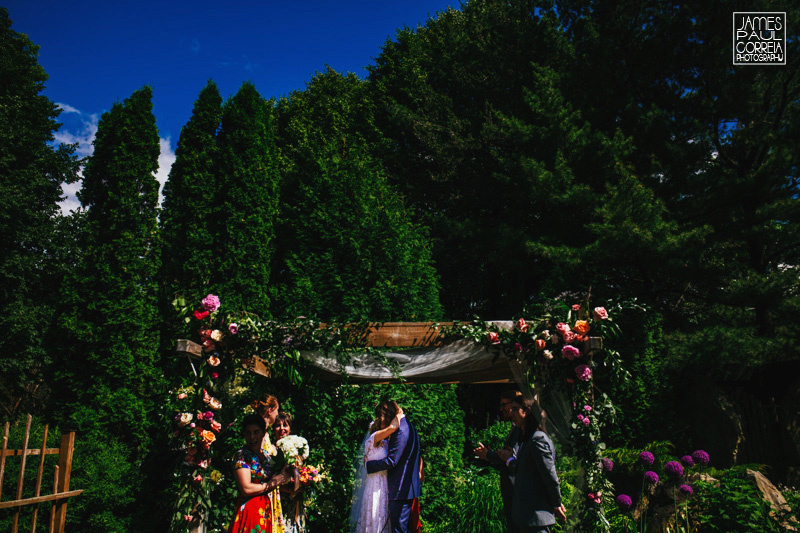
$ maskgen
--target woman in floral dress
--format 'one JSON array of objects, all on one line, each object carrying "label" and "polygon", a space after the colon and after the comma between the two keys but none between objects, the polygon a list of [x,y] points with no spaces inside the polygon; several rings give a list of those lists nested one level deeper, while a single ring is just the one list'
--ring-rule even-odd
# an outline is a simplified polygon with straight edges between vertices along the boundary
[{"label": "woman in floral dress", "polygon": [[[260,400],[256,400],[253,406],[256,413],[264,419],[267,428],[273,426],[277,418],[279,411],[279,403],[276,397],[271,395],[266,395]],[[271,533],[285,533],[284,528],[284,523],[280,496],[280,492],[277,488],[269,494],[270,501],[272,505],[272,526]],[[270,464],[277,454],[277,450],[270,440],[269,432],[265,432],[262,444],[262,451]]]},{"label": "woman in floral dress", "polygon": [[[296,489],[290,483],[280,488],[281,507],[283,511],[284,533],[305,533],[305,512],[303,504],[303,493],[301,488]],[[280,411],[273,426],[274,439],[276,442],[292,433],[292,416],[289,412]]]},{"label": "woman in floral dress", "polygon": [[263,418],[255,413],[244,417],[242,424],[246,445],[238,451],[235,457],[234,474],[239,494],[234,517],[227,533],[271,533],[273,529],[273,508],[270,497],[270,493],[277,490],[281,485],[291,480],[291,472],[286,467],[279,473],[271,472],[267,458],[262,451],[262,443],[266,433],[266,424]]}]

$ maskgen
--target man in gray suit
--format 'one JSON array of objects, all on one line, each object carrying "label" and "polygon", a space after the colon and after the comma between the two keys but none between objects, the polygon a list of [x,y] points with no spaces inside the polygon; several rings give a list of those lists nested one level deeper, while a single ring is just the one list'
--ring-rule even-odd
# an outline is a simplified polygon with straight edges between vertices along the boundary
[{"label": "man in gray suit", "polygon": [[[504,513],[507,524],[507,532],[516,533],[517,529],[514,525],[512,514],[512,502],[514,487],[514,474],[506,465],[505,461],[499,457],[498,450],[489,450],[482,443],[478,443],[478,447],[472,451],[478,458],[488,462],[500,473],[500,487]],[[500,412],[503,420],[510,420],[509,408],[512,403],[522,401],[522,392],[515,390],[506,390],[500,396]],[[505,447],[511,449],[514,455],[519,450],[521,437],[521,428],[513,424],[505,442]]]},{"label": "man in gray suit", "polygon": [[557,517],[562,520],[566,519],[564,506],[561,501],[560,484],[555,468],[555,449],[552,441],[541,425],[540,412],[532,401],[513,401],[509,408],[510,416],[517,426],[522,427],[522,445],[516,453],[510,448],[504,448],[497,453],[515,476],[512,504],[512,515],[516,530],[521,533],[549,533]]}]

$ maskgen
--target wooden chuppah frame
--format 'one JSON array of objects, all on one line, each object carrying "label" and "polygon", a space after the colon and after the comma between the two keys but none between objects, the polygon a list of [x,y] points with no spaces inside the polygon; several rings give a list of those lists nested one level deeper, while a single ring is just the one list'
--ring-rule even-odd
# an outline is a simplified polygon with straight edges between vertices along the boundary
[{"label": "wooden chuppah frame", "polygon": [[[363,328],[363,347],[386,348],[421,348],[442,346],[444,342],[441,328],[455,326],[459,322],[374,322],[366,324],[354,324],[354,327]],[[202,346],[192,341],[184,339],[178,339],[176,346],[176,352],[186,355],[194,369],[194,360],[202,357]],[[243,361],[243,366],[254,373],[267,377],[271,377],[269,365],[262,359],[257,356],[253,356]],[[467,382],[484,383],[508,383],[514,380],[510,375],[505,379],[484,380],[477,374],[473,379],[465,380],[445,381],[449,383]],[[327,324],[320,324],[321,329]]]}]

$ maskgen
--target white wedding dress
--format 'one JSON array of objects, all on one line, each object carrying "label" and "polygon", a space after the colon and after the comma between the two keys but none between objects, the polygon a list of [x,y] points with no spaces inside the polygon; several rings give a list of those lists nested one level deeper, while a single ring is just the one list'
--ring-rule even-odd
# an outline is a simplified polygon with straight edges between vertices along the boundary
[{"label": "white wedding dress", "polygon": [[[383,533],[389,531],[388,491],[387,470],[364,475],[364,477],[354,530],[355,533]],[[388,453],[388,443],[386,438],[375,446],[374,441],[375,432],[368,437],[365,443],[364,457],[366,461],[384,459]]]}]

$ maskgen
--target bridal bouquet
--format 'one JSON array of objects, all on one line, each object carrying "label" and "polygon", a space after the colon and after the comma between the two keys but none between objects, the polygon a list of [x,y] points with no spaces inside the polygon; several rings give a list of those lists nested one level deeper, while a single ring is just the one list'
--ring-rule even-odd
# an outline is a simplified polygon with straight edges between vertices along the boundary
[{"label": "bridal bouquet", "polygon": [[297,464],[301,464],[304,459],[308,458],[309,452],[309,448],[307,440],[305,438],[295,435],[289,435],[277,441],[276,446],[283,456],[286,464],[292,465]]}]

